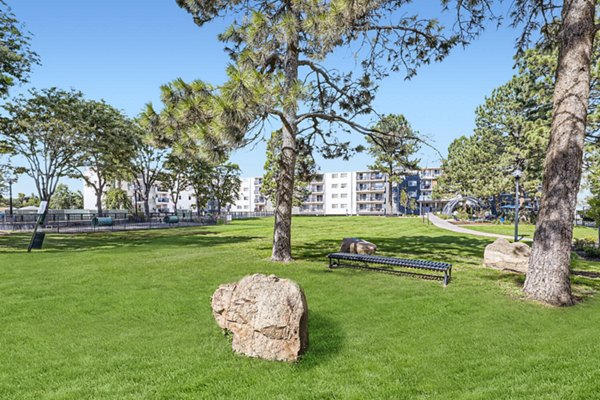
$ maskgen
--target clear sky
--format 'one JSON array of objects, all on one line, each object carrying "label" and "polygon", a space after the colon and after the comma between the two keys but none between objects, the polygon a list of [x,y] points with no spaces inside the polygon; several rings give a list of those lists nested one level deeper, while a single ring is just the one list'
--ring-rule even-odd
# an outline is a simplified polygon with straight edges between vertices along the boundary
[{"label": "clear sky", "polygon": [[[224,70],[228,60],[215,36],[224,29],[225,23],[217,22],[202,28],[197,27],[190,16],[171,0],[7,0],[19,20],[33,33],[32,47],[40,55],[42,64],[34,69],[29,84],[12,90],[12,96],[30,87],[43,88],[55,86],[80,90],[90,99],[103,99],[132,116],[137,115],[148,101],[159,105],[159,86],[181,76],[185,80],[199,79],[218,84],[225,79]],[[474,110],[494,88],[506,82],[513,74],[514,41],[517,33],[512,29],[491,27],[467,49],[458,48],[443,62],[423,67],[412,81],[405,81],[401,72],[384,80],[375,102],[375,109],[382,113],[403,113],[417,131],[430,137],[443,156],[453,138],[472,132],[474,125]],[[264,160],[264,143],[253,148],[239,151],[231,159],[240,165],[244,176],[262,175]],[[346,162],[339,160],[317,160],[322,172],[364,169],[371,161],[368,155],[360,154]],[[423,166],[433,166],[441,164],[435,152],[427,150],[420,154]],[[22,176],[13,191],[29,193],[34,191],[33,182]],[[344,71],[344,63],[354,63],[349,52],[347,57],[336,55],[335,63]],[[69,181],[70,186],[81,189],[82,183]],[[356,133],[352,142],[362,143],[361,137]]]}]

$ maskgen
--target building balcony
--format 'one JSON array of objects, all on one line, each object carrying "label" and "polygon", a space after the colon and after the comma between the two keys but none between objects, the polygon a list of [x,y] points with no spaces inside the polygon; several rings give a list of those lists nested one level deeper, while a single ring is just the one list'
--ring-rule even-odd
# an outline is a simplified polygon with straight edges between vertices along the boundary
[{"label": "building balcony", "polygon": [[313,198],[309,198],[304,201],[303,200],[303,204],[320,204],[324,202],[324,200],[323,199]]},{"label": "building balcony", "polygon": [[377,192],[381,193],[385,192],[385,186],[381,185],[358,185],[356,189],[357,193],[366,192]]},{"label": "building balcony", "polygon": [[360,197],[357,199],[357,203],[381,203],[385,201],[384,197],[368,196],[366,197]]},{"label": "building balcony", "polygon": [[384,208],[382,207],[370,207],[366,208],[360,208],[358,209],[358,213],[382,213],[384,212]]},{"label": "building balcony", "polygon": [[375,181],[384,181],[386,176],[381,173],[358,173],[356,177],[357,182],[361,182],[368,181],[370,182]]}]

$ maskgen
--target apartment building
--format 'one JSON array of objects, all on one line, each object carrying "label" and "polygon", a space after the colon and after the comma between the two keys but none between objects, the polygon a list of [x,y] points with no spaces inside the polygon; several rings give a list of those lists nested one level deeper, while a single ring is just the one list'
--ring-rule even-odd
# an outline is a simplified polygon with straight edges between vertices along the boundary
[{"label": "apartment building", "polygon": [[443,170],[438,167],[432,167],[430,168],[424,168],[419,171],[419,205],[423,212],[436,211],[441,211],[444,206],[447,202],[447,200],[433,199],[433,191],[437,183],[438,178],[443,174]]},{"label": "apartment building", "polygon": [[302,214],[325,214],[325,180],[323,174],[318,174],[313,181],[310,182],[307,189],[310,193],[302,204],[298,209],[298,212]]},{"label": "apartment building", "polygon": [[[388,176],[378,171],[363,170],[353,172],[349,171],[331,172],[319,174],[308,186],[309,194],[300,207],[295,207],[293,212],[298,214],[335,215],[379,215],[387,213],[388,185]],[[442,171],[440,168],[426,168],[406,175],[401,183],[392,185],[392,213],[407,214],[441,210],[447,201],[433,199],[432,192]],[[263,177],[242,178],[239,195],[233,204],[223,206],[224,210],[235,212],[274,212],[273,204],[260,193]],[[162,211],[175,212],[175,206],[169,192],[159,182],[152,187],[150,194],[150,208],[152,212]],[[177,206],[178,210],[195,210],[195,196],[192,190],[187,189],[180,193]],[[84,209],[95,209],[95,196],[92,188],[84,184]],[[143,201],[136,198],[134,183],[121,183],[121,188],[128,192],[139,210],[143,210]],[[400,201],[400,194],[404,190],[416,205],[408,207]]]},{"label": "apartment building", "polygon": [[229,210],[235,212],[261,212],[272,211],[273,209],[271,202],[266,199],[260,192],[263,181],[263,177],[252,177],[248,178],[242,178],[241,181],[240,193],[238,198],[230,208]]},{"label": "apartment building", "polygon": [[355,192],[355,186],[354,173],[350,172],[333,172],[324,174],[324,185],[325,189],[324,200],[325,198],[324,206],[325,214],[330,215],[345,215],[354,214],[356,211],[356,203],[353,201]]}]

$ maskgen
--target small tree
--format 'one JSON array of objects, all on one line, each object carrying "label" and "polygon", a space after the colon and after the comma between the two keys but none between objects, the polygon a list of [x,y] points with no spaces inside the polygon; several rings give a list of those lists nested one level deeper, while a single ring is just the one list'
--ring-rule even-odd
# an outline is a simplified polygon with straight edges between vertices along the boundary
[{"label": "small tree", "polygon": [[598,230],[598,242],[600,247],[600,195],[595,194],[588,199],[588,203],[589,209],[585,211],[585,216],[593,220],[595,223]]},{"label": "small tree", "polygon": [[210,175],[209,184],[211,196],[216,202],[218,215],[220,215],[223,206],[234,203],[233,202],[238,198],[241,184],[240,174],[241,172],[238,164],[226,163],[214,167]]},{"label": "small tree", "polygon": [[83,196],[81,191],[71,191],[67,185],[63,184],[58,184],[49,206],[52,209],[64,210],[67,209],[83,209]]},{"label": "small tree", "polygon": [[159,180],[163,186],[169,190],[170,196],[174,206],[174,212],[177,212],[177,207],[179,199],[180,193],[185,190],[191,185],[186,172],[189,170],[189,161],[183,158],[183,156],[172,152],[167,155],[164,165],[164,169],[159,178]]},{"label": "small tree", "polygon": [[403,205],[405,210],[405,214],[409,214],[409,210],[413,211],[416,207],[416,202],[414,198],[410,197],[409,192],[408,194],[407,190],[402,188],[399,192],[399,203]]},{"label": "small tree", "polygon": [[197,215],[200,216],[202,211],[207,205],[211,198],[211,193],[210,186],[213,173],[213,166],[205,161],[200,159],[190,160],[185,171],[185,179],[189,182],[189,186],[193,189]]},{"label": "small tree", "polygon": [[369,143],[368,152],[375,158],[374,163],[368,167],[388,175],[387,189],[386,214],[391,215],[393,211],[393,198],[392,187],[394,183],[399,184],[409,171],[416,170],[418,167],[419,159],[411,159],[418,150],[420,140],[417,132],[413,130],[408,122],[403,115],[385,115],[376,126],[377,133],[367,137],[367,142]]},{"label": "small tree", "polygon": [[133,206],[129,194],[124,189],[118,188],[111,188],[107,190],[104,199],[104,204],[107,209],[118,210],[132,210]]},{"label": "small tree", "polygon": [[151,144],[142,141],[138,146],[135,157],[132,162],[131,168],[134,178],[134,184],[144,203],[144,213],[146,217],[150,217],[150,210],[149,201],[152,188],[158,181],[163,168],[163,163],[166,151],[154,148]]}]

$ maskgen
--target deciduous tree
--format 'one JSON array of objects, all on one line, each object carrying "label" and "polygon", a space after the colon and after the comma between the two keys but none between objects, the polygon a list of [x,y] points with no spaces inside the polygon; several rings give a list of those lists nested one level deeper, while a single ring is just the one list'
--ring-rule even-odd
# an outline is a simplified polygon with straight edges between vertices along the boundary
[{"label": "deciduous tree", "polygon": [[107,209],[112,210],[132,210],[133,206],[129,194],[124,190],[118,187],[110,187],[106,192],[104,199],[104,205]]},{"label": "deciduous tree", "polygon": [[160,175],[159,180],[164,187],[168,189],[172,201],[174,205],[174,212],[177,212],[177,207],[179,199],[180,193],[188,188],[190,184],[188,177],[189,164],[193,163],[194,160],[187,159],[182,155],[175,154],[174,152],[170,152],[166,157],[164,165],[164,169]]},{"label": "deciduous tree", "polygon": [[37,54],[31,50],[30,43],[30,37],[23,27],[18,21],[4,0],[0,0],[0,98],[5,97],[8,93],[9,88],[18,82],[23,83],[27,81],[32,66],[40,62]]},{"label": "deciduous tree", "polygon": [[0,119],[0,145],[12,154],[21,156],[28,164],[22,170],[32,178],[35,184],[40,198],[44,201],[50,201],[60,179],[72,173],[72,161],[77,158],[81,150],[78,145],[77,136],[84,124],[82,120],[82,94],[74,91],[66,91],[54,88],[39,91],[35,90],[30,91],[30,98],[20,96],[11,102],[6,103],[3,107],[6,111],[7,117]]},{"label": "deciduous tree", "polygon": [[149,202],[152,189],[158,181],[163,169],[163,163],[166,155],[166,151],[154,147],[146,138],[142,138],[137,146],[136,153],[132,161],[131,169],[134,181],[135,189],[140,196],[144,204],[144,216],[150,217],[150,207]]},{"label": "deciduous tree", "polygon": [[85,101],[82,105],[82,126],[77,135],[76,144],[80,151],[71,161],[71,165],[74,171],[73,175],[84,180],[87,185],[93,189],[96,197],[97,216],[101,216],[103,212],[102,205],[102,197],[108,184],[112,181],[131,175],[130,167],[131,161],[136,153],[136,148],[139,144],[139,139],[136,134],[133,124],[123,113],[103,101]]},{"label": "deciduous tree", "polygon": [[227,162],[223,164],[218,165],[211,169],[208,182],[209,182],[210,194],[211,198],[216,202],[217,211],[220,216],[222,207],[226,205],[231,204],[238,198],[241,184],[239,165]]},{"label": "deciduous tree", "polygon": [[83,195],[81,191],[71,191],[67,185],[63,184],[58,184],[49,206],[52,209],[62,210],[71,209],[83,209]]}]

